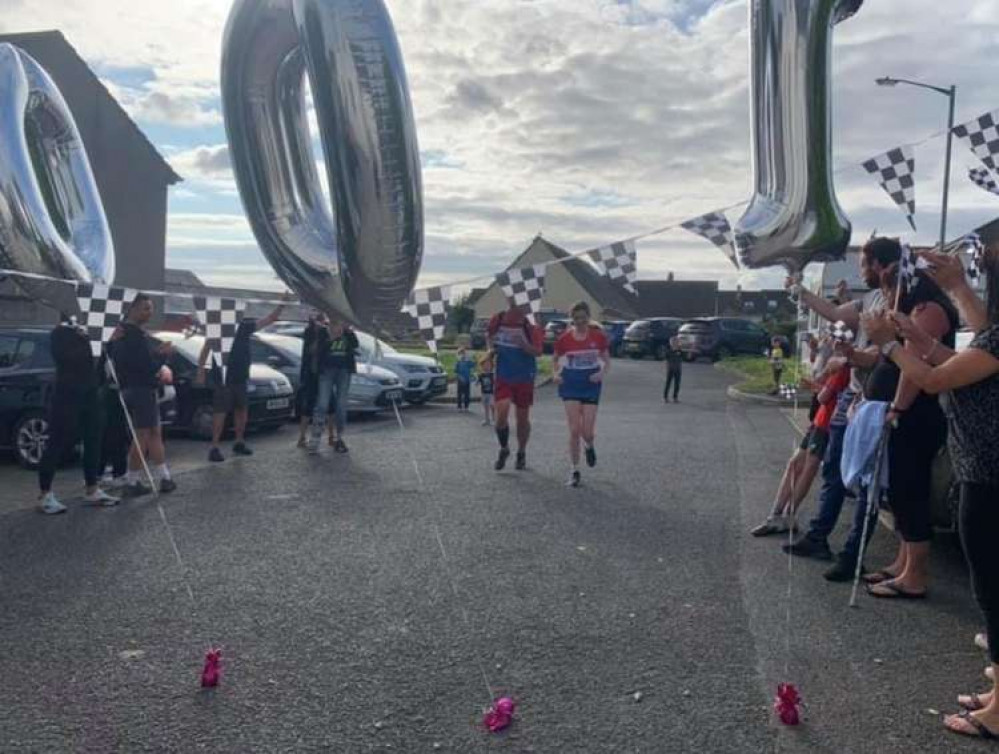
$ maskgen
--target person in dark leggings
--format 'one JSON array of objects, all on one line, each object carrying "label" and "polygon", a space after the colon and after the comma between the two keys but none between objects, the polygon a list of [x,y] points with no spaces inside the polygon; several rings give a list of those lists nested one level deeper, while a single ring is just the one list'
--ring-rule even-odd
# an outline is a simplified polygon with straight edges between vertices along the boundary
[{"label": "person in dark leggings", "polygon": [[98,487],[103,407],[91,345],[85,331],[65,321],[52,331],[50,345],[56,369],[55,385],[50,395],[48,424],[49,436],[39,467],[40,507],[45,514],[58,514],[66,511],[66,507],[59,501],[52,489],[57,467],[82,437],[84,451],[83,464],[86,502],[102,506],[116,505],[119,501]]},{"label": "person in dark leggings", "polygon": [[106,384],[103,390],[103,399],[105,414],[105,423],[99,468],[103,472],[110,467],[112,476],[111,485],[115,488],[123,487],[127,484],[128,456],[131,440],[126,418],[122,408],[119,391],[114,385]]},{"label": "person in dark leggings", "polygon": [[667,376],[663,396],[664,402],[668,403],[670,391],[672,387],[673,401],[677,403],[681,384],[683,359],[683,353],[679,345],[678,337],[672,337],[669,341],[669,349],[667,352]]},{"label": "person in dark leggings", "polygon": [[[973,592],[985,619],[993,684],[986,693],[959,696],[957,700],[963,711],[944,717],[944,725],[954,733],[986,739],[999,738],[999,639],[999,548],[995,547],[999,529],[999,273],[999,256],[994,248],[987,250],[983,261],[987,279],[987,305],[980,300],[968,284],[960,257],[928,253],[922,255],[930,264],[929,275],[948,293],[976,335],[967,349],[956,353],[907,316],[888,313],[868,318],[865,324],[872,340],[881,346],[886,357],[899,367],[903,375],[928,394],[950,393],[947,409],[949,427],[948,442],[954,475],[960,486],[959,530],[970,571]],[[899,335],[905,338],[907,348],[897,343]]]}]

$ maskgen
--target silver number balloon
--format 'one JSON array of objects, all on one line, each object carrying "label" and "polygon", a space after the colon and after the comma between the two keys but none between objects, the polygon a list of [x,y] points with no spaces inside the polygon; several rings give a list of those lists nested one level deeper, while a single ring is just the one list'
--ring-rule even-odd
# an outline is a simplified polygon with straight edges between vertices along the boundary
[{"label": "silver number balloon", "polygon": [[[420,159],[403,60],[389,14],[382,0],[235,0],[225,31],[222,67],[222,100],[231,159],[245,211],[260,247],[281,278],[308,302],[360,324],[397,314],[416,279],[423,253],[423,210]],[[333,203],[332,216],[326,205],[315,164],[306,114],[304,83],[306,71],[313,96]]]},{"label": "silver number balloon", "polygon": [[752,142],[755,195],[734,230],[741,263],[754,268],[780,264],[799,272],[809,261],[827,261],[842,258],[849,242],[852,227],[836,200],[831,168],[830,64],[833,25],[857,12],[863,0],[750,0],[750,13]]},{"label": "silver number balloon", "polygon": [[[0,45],[0,267],[76,281],[113,283],[115,271],[114,248],[100,196],[81,137],[71,113],[55,83],[39,63],[21,49],[6,43]],[[21,285],[44,299],[53,288],[21,281]]]}]

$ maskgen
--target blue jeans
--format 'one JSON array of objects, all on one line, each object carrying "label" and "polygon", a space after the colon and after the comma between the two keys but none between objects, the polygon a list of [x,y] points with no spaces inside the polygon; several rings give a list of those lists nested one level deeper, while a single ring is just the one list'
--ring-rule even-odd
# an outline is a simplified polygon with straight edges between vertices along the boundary
[{"label": "blue jeans", "polygon": [[344,369],[323,370],[319,377],[317,397],[312,418],[312,442],[317,445],[325,427],[326,417],[331,395],[336,396],[335,425],[339,437],[343,435],[347,422],[348,395],[351,377],[351,373]]},{"label": "blue jeans", "polygon": [[825,542],[836,526],[844,501],[846,490],[843,483],[840,469],[846,426],[831,426],[829,432],[829,442],[823,460],[821,469],[822,485],[819,495],[819,507],[817,515],[809,522],[808,538],[818,542]]}]

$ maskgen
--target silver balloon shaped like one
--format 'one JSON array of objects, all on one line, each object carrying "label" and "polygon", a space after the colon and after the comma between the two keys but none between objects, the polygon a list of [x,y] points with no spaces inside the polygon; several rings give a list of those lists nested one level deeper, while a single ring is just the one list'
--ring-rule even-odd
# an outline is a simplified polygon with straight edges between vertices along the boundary
[{"label": "silver balloon shaped like one", "polygon": [[[401,52],[389,14],[382,0],[235,0],[225,31],[222,66],[222,98],[230,155],[244,208],[261,249],[280,277],[305,300],[360,325],[397,314],[415,282],[422,261],[424,225],[420,160],[413,114]],[[326,163],[333,214],[327,207],[313,156],[304,92],[307,72]]]},{"label": "silver balloon shaped like one", "polygon": [[752,145],[755,194],[735,228],[735,239],[741,263],[752,268],[783,264],[796,273],[812,261],[829,261],[843,258],[851,236],[851,225],[837,202],[831,168],[830,62],[833,25],[856,13],[863,0],[750,0],[751,92]]},{"label": "silver balloon shaped like one", "polygon": [[[56,84],[41,65],[22,49],[3,42],[0,46],[0,267],[65,280],[112,283],[115,275],[115,257],[112,239],[91,167],[74,119]],[[62,309],[66,303],[55,286],[15,277],[20,286],[42,300]]]}]

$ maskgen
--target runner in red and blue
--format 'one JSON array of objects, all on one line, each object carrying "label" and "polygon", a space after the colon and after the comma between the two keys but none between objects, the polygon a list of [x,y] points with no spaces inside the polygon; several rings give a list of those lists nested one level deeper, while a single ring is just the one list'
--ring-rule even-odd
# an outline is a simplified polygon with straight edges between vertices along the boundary
[{"label": "runner in red and blue", "polygon": [[516,409],[518,450],[515,468],[522,470],[526,468],[526,449],[530,435],[530,409],[533,404],[534,385],[537,369],[536,358],[542,353],[543,335],[540,329],[518,308],[511,302],[509,309],[492,317],[488,327],[488,347],[496,353],[495,388],[496,416],[496,432],[500,447],[499,455],[494,467],[498,472],[504,468],[509,457],[509,417],[511,402]]},{"label": "runner in red and blue", "polygon": [[601,328],[592,322],[590,308],[584,301],[574,305],[571,313],[572,323],[554,344],[554,373],[560,396],[563,400],[569,429],[569,443],[571,470],[568,485],[577,488],[582,480],[579,468],[582,442],[585,447],[587,465],[592,468],[596,465],[595,436],[596,417],[604,377],[610,365],[609,340]]}]

